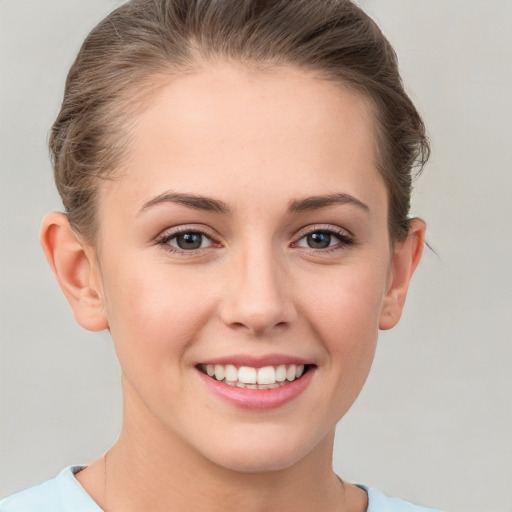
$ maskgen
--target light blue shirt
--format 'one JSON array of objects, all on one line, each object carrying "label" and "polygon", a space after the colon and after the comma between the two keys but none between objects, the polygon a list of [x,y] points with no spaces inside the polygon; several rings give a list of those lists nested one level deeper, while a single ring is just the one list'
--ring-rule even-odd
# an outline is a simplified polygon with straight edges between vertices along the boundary
[{"label": "light blue shirt", "polygon": [[[0,501],[0,512],[104,512],[86,492],[73,475],[82,467],[76,466],[64,469],[59,475],[52,479],[6,498]],[[376,489],[361,486],[368,494],[369,503],[367,512],[440,512],[433,509],[417,506],[397,498],[391,498]]]}]

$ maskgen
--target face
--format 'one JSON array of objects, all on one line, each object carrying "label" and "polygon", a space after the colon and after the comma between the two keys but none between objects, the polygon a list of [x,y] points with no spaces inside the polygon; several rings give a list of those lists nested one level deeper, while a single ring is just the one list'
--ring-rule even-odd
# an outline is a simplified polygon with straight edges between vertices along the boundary
[{"label": "face", "polygon": [[139,435],[175,443],[216,464],[243,472],[286,468],[330,443],[335,425],[355,400],[369,372],[392,272],[392,258],[387,228],[387,193],[375,166],[374,127],[370,108],[360,96],[291,68],[257,72],[220,64],[166,85],[135,122],[130,152],[118,180],[102,185],[99,198],[98,277],[104,309],[122,368],[126,412],[124,429],[137,424]]}]

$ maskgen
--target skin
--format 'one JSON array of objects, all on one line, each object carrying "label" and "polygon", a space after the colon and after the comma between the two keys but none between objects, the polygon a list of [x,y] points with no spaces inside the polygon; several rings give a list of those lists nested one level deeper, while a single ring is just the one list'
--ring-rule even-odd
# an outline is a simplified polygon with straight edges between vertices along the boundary
[{"label": "skin", "polygon": [[[408,239],[392,244],[387,231],[387,190],[376,168],[374,121],[371,109],[363,97],[296,69],[280,68],[261,72],[219,62],[164,86],[134,122],[131,147],[118,179],[101,185],[98,203],[101,226],[94,247],[75,238],[64,214],[50,213],[42,226],[42,246],[80,325],[91,330],[110,329],[122,370],[124,413],[121,436],[105,458],[100,459],[76,475],[78,480],[104,510],[128,512],[146,510],[359,511],[367,510],[366,492],[354,486],[340,483],[331,466],[335,426],[359,394],[372,364],[379,329],[389,329],[399,321],[410,278],[422,254],[425,226],[421,220],[412,221]],[[234,354],[264,355],[271,352],[303,358],[315,366],[311,383],[297,398],[276,409],[259,411],[244,410],[213,395],[198,377],[197,363]],[[202,249],[177,251],[177,238],[161,243],[164,235],[172,235],[176,227],[186,231],[206,231]],[[231,212],[211,211],[178,203],[175,195],[162,201],[162,194],[194,194],[221,201]],[[290,205],[309,197],[343,194],[353,200],[290,211]],[[311,248],[306,234],[332,231],[329,248]]]}]

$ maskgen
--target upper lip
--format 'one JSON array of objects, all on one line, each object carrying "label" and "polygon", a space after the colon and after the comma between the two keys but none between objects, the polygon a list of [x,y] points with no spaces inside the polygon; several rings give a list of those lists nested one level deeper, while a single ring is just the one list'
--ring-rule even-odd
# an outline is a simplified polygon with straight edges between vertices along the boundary
[{"label": "upper lip", "polygon": [[235,355],[223,356],[213,358],[201,361],[199,364],[224,365],[230,364],[237,367],[244,366],[259,368],[267,366],[289,365],[293,364],[300,365],[312,364],[312,362],[300,357],[282,354],[271,354],[256,356],[257,355],[236,354]]}]

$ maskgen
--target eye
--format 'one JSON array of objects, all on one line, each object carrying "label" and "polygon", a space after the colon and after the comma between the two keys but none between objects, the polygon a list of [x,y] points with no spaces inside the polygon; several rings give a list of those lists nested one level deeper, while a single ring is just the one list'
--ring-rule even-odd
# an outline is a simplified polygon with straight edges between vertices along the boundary
[{"label": "eye", "polygon": [[183,250],[192,250],[202,248],[208,244],[207,238],[204,234],[197,232],[187,232],[178,234],[169,240],[170,245],[176,246]]},{"label": "eye", "polygon": [[353,244],[352,237],[345,232],[340,230],[330,229],[314,229],[304,233],[302,236],[294,245],[296,247],[301,247],[314,250],[324,250],[329,249],[333,250],[346,248]]},{"label": "eye", "polygon": [[185,230],[176,232],[166,234],[158,240],[159,244],[166,246],[167,250],[182,252],[194,251],[212,246],[213,242],[210,236],[203,232],[194,230]]},{"label": "eye", "polygon": [[[306,244],[309,248],[319,249],[323,249],[331,246],[333,241],[338,242],[330,233],[326,232],[316,232],[307,235],[301,240],[305,240]],[[300,246],[300,240],[299,244]]]}]

